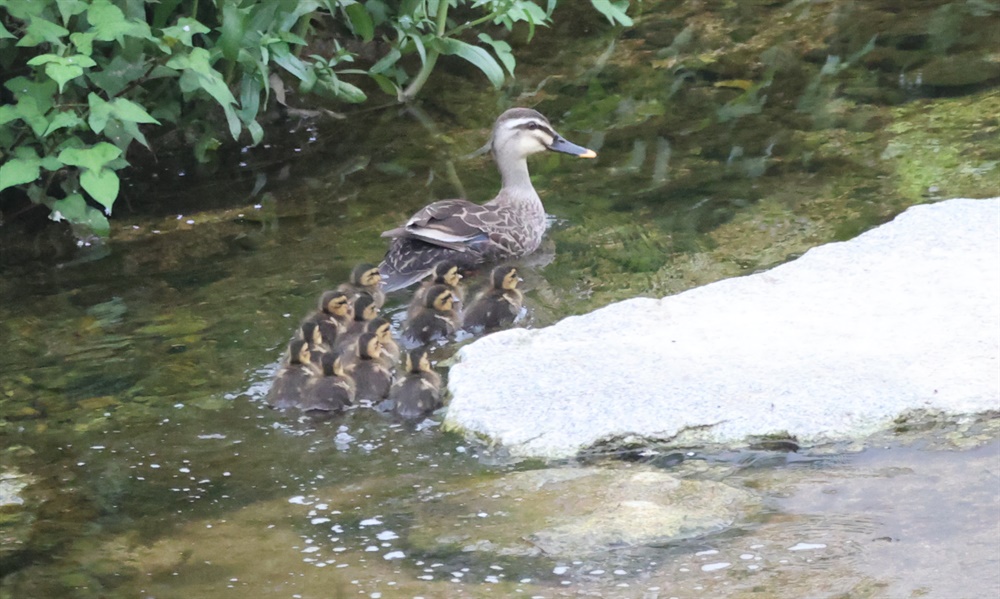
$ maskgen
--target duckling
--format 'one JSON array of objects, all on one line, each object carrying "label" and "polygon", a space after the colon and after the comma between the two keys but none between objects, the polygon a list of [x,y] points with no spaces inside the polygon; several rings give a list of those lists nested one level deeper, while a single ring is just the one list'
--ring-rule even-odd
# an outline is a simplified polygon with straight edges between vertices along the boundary
[{"label": "duckling", "polygon": [[299,407],[304,411],[324,412],[329,413],[342,411],[353,404],[355,396],[355,382],[345,371],[342,365],[341,356],[329,352],[322,354],[321,363],[322,376],[312,378],[306,388]]},{"label": "duckling", "polygon": [[377,308],[381,308],[385,300],[385,294],[382,289],[382,282],[381,275],[378,268],[368,263],[363,263],[358,265],[352,270],[349,282],[339,285],[338,290],[353,296],[355,296],[361,293],[366,293],[372,296],[375,302]]},{"label": "duckling", "polygon": [[349,325],[346,332],[347,335],[356,337],[363,332],[368,322],[377,317],[378,317],[380,310],[375,298],[371,295],[365,292],[361,292],[356,297],[353,303],[353,311],[354,315],[353,320]]},{"label": "duckling", "polygon": [[382,355],[388,366],[393,366],[400,362],[400,350],[399,346],[393,338],[390,321],[384,317],[379,317],[367,322],[365,332],[372,333],[377,336],[382,346]]},{"label": "duckling", "polygon": [[320,323],[323,336],[329,343],[331,339],[345,332],[353,318],[353,312],[351,302],[347,294],[341,291],[326,291],[320,297],[318,311],[310,315],[307,319]]},{"label": "duckling", "polygon": [[465,265],[472,266],[484,262],[517,258],[534,252],[539,246],[547,226],[544,207],[530,180],[527,163],[527,156],[548,150],[570,154],[583,158],[596,158],[595,151],[571,143],[556,133],[547,119],[535,110],[524,108],[512,108],[501,114],[494,124],[490,140],[485,147],[489,149],[501,174],[502,186],[496,197],[482,205],[459,199],[437,201],[418,211],[402,226],[383,232],[381,236],[393,239],[379,268],[385,292],[408,286],[425,277],[434,264],[446,258],[455,258]]},{"label": "duckling", "polygon": [[434,285],[427,290],[422,309],[409,321],[403,333],[403,337],[418,344],[426,344],[436,339],[449,336],[454,333],[458,323],[458,316],[454,309],[453,296],[452,292],[446,285]]},{"label": "duckling", "polygon": [[412,319],[423,306],[424,300],[428,289],[434,285],[445,285],[451,288],[455,303],[460,305],[464,300],[464,290],[460,283],[463,276],[460,261],[453,258],[448,258],[435,264],[429,278],[416,291],[407,312],[407,317]]},{"label": "duckling", "polygon": [[393,378],[389,368],[379,359],[382,354],[382,345],[377,335],[370,333],[362,333],[358,340],[356,355],[356,359],[350,368],[349,374],[354,378],[356,386],[356,398],[376,402],[385,398],[388,394]]},{"label": "duckling", "polygon": [[516,268],[508,265],[501,265],[493,269],[490,274],[490,287],[480,294],[465,313],[463,325],[467,329],[479,329],[492,330],[506,327],[513,323],[523,305],[523,294],[516,287],[519,281]]},{"label": "duckling", "polygon": [[300,338],[289,343],[288,352],[285,365],[278,372],[266,398],[267,403],[272,407],[278,409],[284,409],[298,405],[308,384],[316,377],[321,375],[321,371],[311,363],[311,354],[308,343]]},{"label": "duckling", "polygon": [[297,332],[297,338],[306,341],[309,347],[311,354],[311,360],[313,364],[320,366],[320,361],[323,355],[331,351],[331,346],[326,342],[319,322],[312,320],[306,320],[300,326]]},{"label": "duckling", "polygon": [[440,397],[441,376],[432,369],[426,349],[415,349],[406,353],[406,376],[394,384],[389,395],[389,399],[392,403],[392,410],[398,417],[408,420],[417,420],[431,413],[442,405]]}]

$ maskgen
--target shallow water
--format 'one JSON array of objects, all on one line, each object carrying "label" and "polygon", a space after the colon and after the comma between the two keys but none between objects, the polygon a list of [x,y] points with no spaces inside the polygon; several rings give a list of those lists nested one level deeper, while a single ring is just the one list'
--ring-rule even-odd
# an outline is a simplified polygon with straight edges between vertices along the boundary
[{"label": "shallow water", "polygon": [[[573,596],[638,597],[739,596],[980,597],[995,594],[997,564],[997,442],[963,452],[940,452],[905,446],[789,461],[783,454],[693,455],[678,472],[761,490],[767,515],[703,542],[617,554],[581,563],[487,557],[479,553],[423,554],[408,543],[417,502],[433,501],[437,488],[538,464],[505,465],[433,424],[399,427],[364,409],[329,422],[311,422],[265,409],[260,402],[285,342],[321,291],[343,280],[356,261],[378,261],[386,244],[377,236],[429,201],[461,193],[479,201],[495,194],[497,176],[487,159],[460,159],[483,143],[496,112],[512,104],[537,106],[568,139],[597,149],[597,162],[552,155],[532,159],[532,175],[553,219],[548,243],[524,268],[529,310],[524,326],[540,326],[623,297],[665,294],[778,264],[819,243],[850,237],[919,201],[998,193],[997,78],[940,86],[915,79],[937,61],[984,56],[998,11],[984,3],[922,5],[886,24],[893,2],[854,7],[792,3],[786,7],[709,3],[701,8],[650,2],[635,29],[615,33],[586,13],[556,19],[554,31],[525,48],[517,79],[495,96],[482,92],[474,74],[445,63],[416,116],[395,109],[367,112],[341,122],[288,121],[267,147],[220,158],[219,165],[146,171],[129,183],[110,241],[69,254],[55,237],[3,243],[0,276],[0,402],[3,469],[35,483],[24,491],[30,510],[3,514],[5,541],[1,597],[210,597],[242,592],[251,596]],[[874,28],[885,27],[877,46],[861,56]],[[829,55],[848,67],[823,75]],[[475,526],[474,514],[457,516],[461,526]]]}]

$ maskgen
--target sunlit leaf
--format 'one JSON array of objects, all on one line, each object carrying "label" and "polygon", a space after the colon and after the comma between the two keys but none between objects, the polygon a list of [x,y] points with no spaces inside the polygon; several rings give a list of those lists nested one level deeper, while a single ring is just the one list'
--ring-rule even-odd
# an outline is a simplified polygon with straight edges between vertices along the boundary
[{"label": "sunlit leaf", "polygon": [[106,213],[110,214],[111,209],[119,192],[120,183],[119,178],[113,170],[103,168],[98,170],[84,170],[80,176],[80,184],[95,200],[105,207]]},{"label": "sunlit leaf", "polygon": [[503,70],[494,58],[483,48],[466,43],[456,39],[445,38],[436,40],[440,45],[440,50],[443,54],[459,56],[480,69],[487,77],[495,88],[501,87],[504,81],[504,75]]},{"label": "sunlit leaf", "polygon": [[488,35],[481,32],[478,36],[479,39],[492,47],[498,58],[511,76],[513,76],[516,62],[512,52],[511,46],[506,42],[502,40],[494,40]]},{"label": "sunlit leaf", "polygon": [[106,236],[109,231],[109,224],[106,217],[98,210],[87,204],[82,195],[78,194],[72,194],[52,204],[50,218],[55,221],[65,220],[71,223],[85,226],[98,235]]},{"label": "sunlit leaf", "polygon": [[2,165],[0,165],[0,191],[6,188],[31,182],[38,178],[40,169],[40,161],[35,155],[34,159],[26,158],[15,158],[8,160]]},{"label": "sunlit leaf", "polygon": [[205,34],[210,32],[210,29],[195,19],[186,17],[181,17],[178,21],[176,25],[163,28],[162,31],[165,38],[171,38],[179,41],[186,46],[190,47],[194,46],[193,36],[199,34]]},{"label": "sunlit leaf", "polygon": [[593,7],[607,18],[612,25],[619,24],[628,27],[633,26],[633,21],[626,13],[629,4],[627,0],[619,0],[615,1],[609,0],[591,0]]},{"label": "sunlit leaf", "polygon": [[246,9],[240,9],[235,2],[224,2],[222,8],[222,23],[220,29],[220,36],[218,40],[218,45],[221,49],[224,57],[233,62],[237,59],[245,32],[244,24],[246,15]]},{"label": "sunlit leaf", "polygon": [[68,148],[61,151],[57,158],[66,164],[96,171],[101,169],[107,164],[121,155],[121,150],[110,143],[104,142],[99,142],[93,146],[82,148]]},{"label": "sunlit leaf", "polygon": [[16,37],[8,31],[0,20],[0,39],[15,39]]},{"label": "sunlit leaf", "polygon": [[50,121],[44,135],[48,136],[55,131],[64,128],[76,128],[85,122],[72,110],[58,112],[50,118]]},{"label": "sunlit leaf", "polygon": [[161,124],[156,119],[149,115],[147,111],[141,106],[125,98],[117,98],[111,102],[111,110],[115,117],[125,122],[156,124]]},{"label": "sunlit leaf", "polygon": [[56,4],[58,8],[64,26],[68,24],[71,17],[86,11],[88,3],[81,0],[56,0]]},{"label": "sunlit leaf", "polygon": [[68,30],[41,17],[31,17],[25,30],[25,35],[17,42],[16,46],[21,47],[33,47],[43,43],[48,43],[61,48],[64,44],[61,38],[70,34]]}]

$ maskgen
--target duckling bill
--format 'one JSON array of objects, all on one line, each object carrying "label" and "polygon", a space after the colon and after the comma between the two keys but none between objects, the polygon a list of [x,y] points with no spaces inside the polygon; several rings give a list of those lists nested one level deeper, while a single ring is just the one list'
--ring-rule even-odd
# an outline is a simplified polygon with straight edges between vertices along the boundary
[{"label": "duckling bill", "polygon": [[562,152],[584,158],[597,157],[594,151],[569,142],[555,131],[547,119],[535,110],[524,108],[513,108],[502,113],[495,122],[488,146],[501,174],[502,186],[496,197],[482,205],[459,199],[437,201],[418,211],[404,225],[381,234],[392,239],[388,252],[379,267],[386,292],[408,286],[425,277],[437,262],[449,258],[457,260],[467,267],[485,262],[517,258],[534,252],[539,246],[547,225],[544,207],[530,180],[527,164],[527,156],[546,151]]}]

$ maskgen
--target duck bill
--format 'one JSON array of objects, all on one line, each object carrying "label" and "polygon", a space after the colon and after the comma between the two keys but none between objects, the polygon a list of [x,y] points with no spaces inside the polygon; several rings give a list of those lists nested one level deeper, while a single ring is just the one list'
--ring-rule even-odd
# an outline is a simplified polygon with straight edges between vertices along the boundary
[{"label": "duck bill", "polygon": [[582,158],[596,158],[597,154],[594,151],[572,143],[561,137],[557,136],[552,144],[547,148],[550,150],[570,154]]}]

